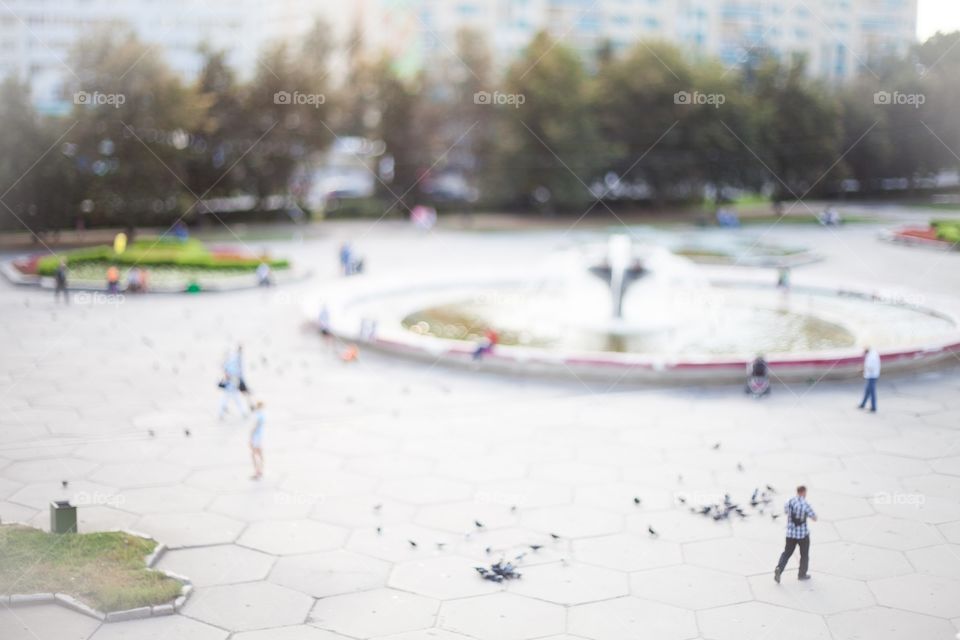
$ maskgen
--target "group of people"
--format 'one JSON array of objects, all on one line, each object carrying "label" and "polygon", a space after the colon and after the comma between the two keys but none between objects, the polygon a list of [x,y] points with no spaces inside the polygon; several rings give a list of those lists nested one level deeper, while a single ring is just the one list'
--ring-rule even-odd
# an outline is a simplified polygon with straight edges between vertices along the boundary
[{"label": "group of people", "polygon": [[[881,366],[881,356],[876,348],[869,346],[864,349],[863,360],[863,377],[865,381],[865,386],[862,400],[858,406],[859,410],[865,409],[868,402],[870,403],[870,412],[877,412],[877,383],[880,376]],[[763,355],[759,354],[747,367],[747,380],[745,388],[745,392],[757,398],[770,394],[770,368]]]},{"label": "group of people", "polygon": [[263,455],[263,443],[265,419],[263,400],[252,400],[251,391],[245,381],[243,358],[243,345],[238,345],[235,351],[228,353],[223,361],[222,376],[218,384],[222,392],[221,402],[219,412],[219,419],[224,419],[231,404],[236,409],[241,418],[247,418],[252,412],[254,424],[250,434],[249,443],[254,470],[252,479],[259,480],[263,475],[264,462]]}]

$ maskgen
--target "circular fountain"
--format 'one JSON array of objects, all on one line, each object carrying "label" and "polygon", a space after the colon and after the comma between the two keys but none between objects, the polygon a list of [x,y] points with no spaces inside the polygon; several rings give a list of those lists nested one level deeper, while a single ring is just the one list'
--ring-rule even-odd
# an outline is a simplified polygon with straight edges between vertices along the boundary
[{"label": "circular fountain", "polygon": [[[770,271],[702,267],[655,244],[634,244],[628,235],[612,235],[604,242],[581,245],[553,254],[536,273],[523,278],[486,271],[480,275],[452,274],[413,284],[384,278],[351,283],[350,289],[332,293],[325,302],[333,311],[335,333],[393,353],[439,362],[538,375],[569,375],[625,381],[713,381],[742,379],[747,362],[764,352],[776,376],[787,381],[858,375],[864,344],[880,348],[887,371],[932,365],[960,351],[957,316],[947,300],[936,308],[914,294],[840,287],[810,280],[786,290],[777,287]],[[470,356],[489,328],[499,335],[498,346],[478,364]]]}]

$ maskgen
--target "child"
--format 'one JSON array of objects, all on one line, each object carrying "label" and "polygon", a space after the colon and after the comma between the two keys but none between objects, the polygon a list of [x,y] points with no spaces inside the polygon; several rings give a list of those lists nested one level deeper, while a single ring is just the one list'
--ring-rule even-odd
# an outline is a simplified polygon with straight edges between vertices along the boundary
[{"label": "child", "polygon": [[254,467],[254,473],[251,479],[258,480],[263,476],[263,460],[262,443],[265,418],[263,409],[264,405],[263,401],[258,401],[255,406],[254,416],[255,424],[250,436],[250,444],[252,459]]}]

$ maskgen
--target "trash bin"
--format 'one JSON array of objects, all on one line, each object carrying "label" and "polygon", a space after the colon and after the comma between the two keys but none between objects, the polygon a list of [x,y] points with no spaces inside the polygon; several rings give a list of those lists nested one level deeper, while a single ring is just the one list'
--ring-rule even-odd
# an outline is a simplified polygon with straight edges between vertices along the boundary
[{"label": "trash bin", "polygon": [[50,529],[52,533],[60,534],[77,532],[77,511],[75,506],[71,505],[69,501],[52,501],[50,505]]}]

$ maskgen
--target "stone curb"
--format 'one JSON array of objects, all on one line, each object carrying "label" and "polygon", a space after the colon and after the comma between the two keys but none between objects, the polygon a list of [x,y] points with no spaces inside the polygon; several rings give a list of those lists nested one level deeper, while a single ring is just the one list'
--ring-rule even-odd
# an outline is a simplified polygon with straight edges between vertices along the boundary
[{"label": "stone curb", "polygon": [[[25,607],[43,604],[55,604],[101,621],[107,623],[133,620],[172,615],[183,607],[193,591],[193,585],[191,580],[181,575],[155,568],[156,565],[168,549],[167,545],[158,542],[156,548],[144,559],[148,570],[157,572],[182,583],[180,594],[172,603],[140,607],[110,612],[103,612],[88,605],[67,594],[55,593],[13,594],[5,595],[0,593],[0,603],[12,607]],[[128,530],[120,530],[129,535],[155,541],[152,536]],[[10,523],[27,525],[23,523]]]}]

